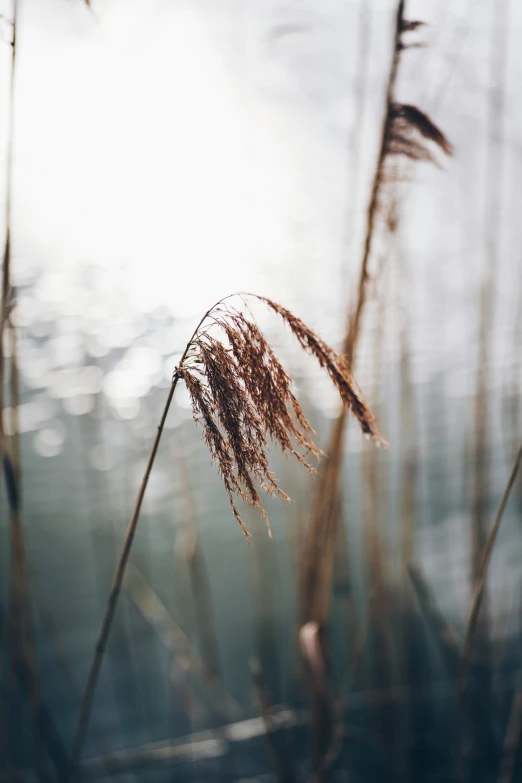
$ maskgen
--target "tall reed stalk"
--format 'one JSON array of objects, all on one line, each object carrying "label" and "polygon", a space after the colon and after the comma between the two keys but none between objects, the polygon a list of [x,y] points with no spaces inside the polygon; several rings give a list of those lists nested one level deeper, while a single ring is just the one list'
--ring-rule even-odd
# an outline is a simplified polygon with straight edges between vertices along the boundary
[{"label": "tall reed stalk", "polygon": [[[12,284],[12,217],[13,165],[15,126],[15,101],[19,51],[18,37],[19,23],[19,0],[13,0],[12,13],[11,67],[9,85],[9,118],[7,132],[5,236],[2,267],[0,302],[0,454],[7,493],[10,537],[10,606],[8,630],[11,664],[21,675],[21,680],[25,683],[34,729],[34,739],[37,764],[41,775],[45,777],[47,764],[41,736],[40,703],[38,691],[34,645],[34,634],[22,516],[22,494],[19,426],[19,382],[17,352],[17,338],[12,316],[14,305],[14,292]],[[10,415],[8,436],[5,415],[7,389],[9,389]],[[7,722],[7,712],[3,715],[0,707],[0,723]],[[9,363],[4,349],[9,343]],[[6,736],[0,724],[0,735]],[[2,753],[8,750],[0,746]]]},{"label": "tall reed stalk", "polygon": [[[353,367],[363,316],[370,292],[371,275],[370,266],[380,220],[384,215],[389,230],[394,231],[396,227],[394,198],[386,205],[387,183],[394,178],[390,173],[388,163],[396,158],[430,162],[435,160],[429,144],[437,146],[446,154],[451,154],[451,145],[443,134],[422,111],[413,106],[396,102],[395,93],[401,54],[409,45],[403,37],[418,28],[422,23],[405,19],[405,0],[400,0],[397,6],[392,44],[392,55],[385,96],[384,113],[377,156],[366,217],[366,225],[356,298],[348,320],[342,351],[349,369]],[[301,590],[303,622],[313,620],[325,625],[328,616],[332,577],[332,565],[338,532],[337,499],[342,461],[346,415],[344,410],[340,410],[331,434],[324,468],[317,486],[306,536],[302,571]]]},{"label": "tall reed stalk", "polygon": [[[290,453],[310,470],[314,470],[305,460],[305,454],[321,455],[309,436],[313,431],[292,391],[292,382],[257,325],[240,311],[228,304],[229,296],[216,303],[202,317],[185,348],[179,365],[175,370],[120,555],[89,671],[73,742],[69,780],[76,778],[96,687],[144,497],[174,393],[180,380],[184,381],[190,394],[195,419],[202,424],[204,439],[218,466],[235,518],[248,538],[248,532],[236,506],[236,497],[259,509],[270,531],[269,522],[256,487],[257,482],[267,493],[288,499],[269,470],[267,453],[269,436],[276,441],[284,452]],[[328,374],[347,408],[353,412],[364,432],[378,443],[385,444],[376,422],[343,358],[338,355],[298,318],[285,308],[264,297],[254,297],[281,317],[303,349],[313,355]],[[216,330],[222,339],[214,336]]]},{"label": "tall reed stalk", "polygon": [[[393,234],[397,227],[397,207],[395,197],[389,198],[387,184],[394,181],[394,173],[390,171],[389,163],[397,160],[435,162],[430,145],[438,147],[446,154],[451,154],[452,148],[445,136],[432,122],[428,116],[414,106],[398,103],[395,96],[401,53],[411,45],[404,37],[416,31],[423,23],[405,19],[405,1],[400,0],[396,8],[391,60],[387,83],[380,140],[366,217],[366,225],[356,299],[349,317],[342,350],[349,368],[353,367],[363,316],[370,293],[371,274],[370,267],[380,219],[384,217],[388,230]],[[333,565],[341,521],[338,512],[346,414],[341,410],[334,424],[327,451],[328,455],[325,466],[317,486],[306,535],[301,580],[302,623],[318,623],[318,639],[324,645],[331,596]],[[314,703],[314,691],[312,687],[312,712],[322,709],[321,698]],[[327,659],[325,649],[322,656]]]},{"label": "tall reed stalk", "polygon": [[[479,300],[479,344],[477,382],[474,416],[475,424],[474,484],[472,504],[471,563],[472,585],[475,590],[479,577],[483,554],[488,534],[486,529],[489,511],[490,469],[488,453],[489,437],[489,402],[488,385],[492,371],[492,341],[494,318],[495,283],[501,239],[501,206],[503,183],[503,157],[504,99],[506,72],[506,46],[507,0],[501,0],[495,7],[492,15],[491,30],[490,75],[488,110],[488,130],[486,154],[485,215],[485,265]],[[489,623],[486,591],[483,596],[480,642],[484,659],[489,656]]]},{"label": "tall reed stalk", "polygon": [[189,574],[194,610],[196,631],[204,667],[207,687],[215,694],[215,702],[220,703],[219,718],[224,723],[229,723],[231,718],[229,698],[224,698],[224,685],[221,658],[212,597],[212,591],[205,557],[198,528],[195,499],[186,459],[180,458],[181,489],[185,502],[183,521],[187,542],[184,548],[184,554]]},{"label": "tall reed stalk", "polygon": [[[371,10],[367,2],[360,3],[357,35],[357,55],[355,67],[354,102],[354,110],[351,129],[348,136],[347,145],[348,159],[351,173],[347,195],[346,216],[344,227],[344,243],[347,254],[351,255],[356,247],[355,240],[357,234],[356,227],[358,222],[357,215],[362,175],[362,142],[364,138],[364,121],[365,105],[369,93],[367,81],[370,60],[371,24]],[[345,280],[343,276],[343,285],[348,279],[348,273]]]},{"label": "tall reed stalk", "polygon": [[461,664],[459,680],[460,684],[461,702],[465,698],[470,657],[472,648],[475,638],[480,610],[483,606],[486,593],[487,576],[495,542],[499,531],[505,509],[512,489],[515,483],[522,460],[522,444],[519,449],[512,468],[511,473],[504,491],[490,532],[482,552],[479,570],[476,576],[469,617],[467,625]]}]

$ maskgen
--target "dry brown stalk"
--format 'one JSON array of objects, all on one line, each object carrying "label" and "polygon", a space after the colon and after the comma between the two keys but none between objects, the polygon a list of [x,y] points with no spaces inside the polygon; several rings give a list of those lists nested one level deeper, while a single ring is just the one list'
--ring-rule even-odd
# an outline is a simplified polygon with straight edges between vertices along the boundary
[{"label": "dry brown stalk", "polygon": [[[370,618],[375,631],[386,636],[385,619],[387,615],[385,582],[386,584],[385,561],[381,538],[381,508],[379,488],[380,483],[379,458],[378,452],[374,449],[363,452],[363,479],[365,484],[364,523],[364,529],[370,586],[372,593],[372,597],[369,601]],[[380,383],[380,372],[382,365],[382,357],[385,315],[385,302],[382,297],[379,306],[378,324],[376,328],[373,364],[373,393],[377,396]],[[378,650],[384,655],[384,646]]]},{"label": "dry brown stalk", "polygon": [[[292,390],[292,381],[254,321],[229,304],[230,296],[219,301],[208,310],[198,324],[176,368],[122,548],[94,652],[82,701],[72,750],[69,780],[75,779],[90,715],[93,697],[148,482],[177,383],[183,379],[190,394],[195,418],[203,427],[203,437],[219,470],[235,517],[248,538],[249,534],[236,506],[237,497],[259,510],[269,526],[269,521],[262,505],[257,485],[270,495],[279,494],[284,500],[288,497],[279,487],[268,466],[268,437],[312,471],[305,458],[308,453],[319,457],[320,453],[311,439],[313,430]],[[298,318],[285,308],[267,298],[255,296],[283,319],[302,347],[316,358],[320,366],[325,369],[339,393],[344,404],[356,417],[363,431],[378,443],[385,444],[376,421],[357,386],[344,358],[338,355]]]},{"label": "dry brown stalk", "polygon": [[[383,215],[389,231],[396,230],[396,213],[393,200],[389,204],[384,204],[389,182],[395,182],[397,175],[393,164],[399,159],[413,161],[434,161],[433,147],[438,147],[446,154],[451,153],[451,145],[442,133],[423,112],[416,107],[398,103],[394,95],[401,52],[410,45],[403,38],[404,34],[416,30],[422,23],[406,20],[404,16],[405,2],[400,0],[396,10],[392,59],[388,79],[380,144],[367,212],[365,233],[356,301],[349,319],[342,350],[348,368],[352,369],[364,309],[369,296],[370,277],[370,262],[379,219]],[[337,504],[335,499],[338,489],[342,460],[346,412],[343,407],[336,419],[327,451],[328,455],[317,489],[307,532],[303,560],[301,593],[303,622],[311,620],[324,624],[327,620],[331,590],[332,564],[338,530]]]},{"label": "dry brown stalk", "polygon": [[351,174],[349,186],[347,190],[346,219],[344,226],[344,245],[347,255],[351,255],[356,246],[354,241],[356,237],[356,215],[361,181],[363,156],[361,155],[362,141],[364,137],[364,124],[363,120],[366,100],[369,94],[367,81],[370,56],[371,11],[368,3],[362,2],[360,6],[357,35],[357,59],[355,64],[354,107],[352,125],[348,139],[347,150]]},{"label": "dry brown stalk", "polygon": [[337,751],[337,743],[340,725],[328,681],[328,668],[324,653],[324,645],[320,637],[322,631],[318,623],[311,621],[302,625],[299,634],[299,641],[312,702],[311,717],[310,746],[311,767],[309,779],[310,783],[326,783],[329,779],[329,769]]},{"label": "dry brown stalk", "polygon": [[[367,212],[365,233],[356,301],[349,317],[342,351],[348,368],[352,369],[364,311],[370,292],[370,265],[375,237],[380,217],[384,217],[387,229],[392,234],[397,230],[398,213],[395,197],[388,194],[388,186],[399,181],[397,161],[435,161],[431,144],[448,154],[453,150],[447,139],[425,114],[415,107],[398,103],[395,97],[396,84],[401,52],[410,46],[404,35],[415,31],[421,26],[421,22],[405,20],[405,0],[399,0],[396,10],[392,57],[388,79],[380,143]],[[328,619],[335,552],[341,520],[338,513],[339,482],[342,466],[346,411],[342,408],[334,424],[327,452],[328,456],[316,492],[305,540],[301,582],[302,623],[316,622],[323,629]],[[322,708],[320,698],[312,705],[313,721],[319,722]],[[324,634],[317,638],[324,642]]]}]

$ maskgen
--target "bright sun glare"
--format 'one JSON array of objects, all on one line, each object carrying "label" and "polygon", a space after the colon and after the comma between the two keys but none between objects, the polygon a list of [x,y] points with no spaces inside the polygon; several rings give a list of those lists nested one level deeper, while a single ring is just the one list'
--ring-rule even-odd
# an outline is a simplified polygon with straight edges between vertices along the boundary
[{"label": "bright sun glare", "polygon": [[[115,264],[126,273],[118,282],[131,307],[140,313],[165,304],[179,315],[191,315],[220,294],[253,283],[253,253],[263,253],[262,244],[253,235],[252,170],[241,87],[227,70],[202,17],[188,11],[165,11],[165,20],[155,18],[150,22],[127,3],[111,3],[80,37],[31,27],[29,17],[20,71],[16,123],[15,192],[20,194],[15,219],[21,221],[46,268],[51,264],[62,280],[82,263],[95,263],[106,286],[113,284],[107,270]],[[260,215],[259,193],[255,196],[256,223],[263,226],[263,241],[270,241],[270,215]],[[277,208],[271,201],[269,211],[275,215]]]}]

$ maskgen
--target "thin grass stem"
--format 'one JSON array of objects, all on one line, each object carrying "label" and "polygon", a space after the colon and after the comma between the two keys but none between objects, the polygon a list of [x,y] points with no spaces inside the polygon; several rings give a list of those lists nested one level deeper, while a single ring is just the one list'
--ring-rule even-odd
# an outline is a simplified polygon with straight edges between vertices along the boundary
[{"label": "thin grass stem", "polygon": [[476,626],[485,588],[489,566],[497,536],[508,500],[519,470],[522,459],[522,444],[519,449],[509,478],[501,499],[495,518],[493,526],[490,533],[482,556],[482,560],[475,587],[464,642],[459,677],[460,705],[462,710],[464,706],[470,655],[475,635]]}]

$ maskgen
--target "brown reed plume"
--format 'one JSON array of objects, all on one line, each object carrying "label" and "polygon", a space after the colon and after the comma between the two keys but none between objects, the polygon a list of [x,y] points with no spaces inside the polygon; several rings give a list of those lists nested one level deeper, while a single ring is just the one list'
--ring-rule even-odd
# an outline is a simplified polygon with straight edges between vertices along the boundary
[{"label": "brown reed plume", "polygon": [[[247,537],[248,532],[236,506],[236,497],[259,509],[270,531],[269,520],[263,507],[256,483],[269,495],[277,494],[287,501],[288,497],[278,485],[269,468],[267,449],[269,437],[280,446],[283,452],[291,454],[311,471],[315,470],[304,458],[309,454],[318,458],[320,453],[311,438],[313,430],[292,390],[292,381],[257,325],[240,311],[222,303],[212,310],[212,323],[221,333],[218,337],[205,328],[197,333],[190,345],[187,362],[175,371],[185,383],[190,394],[195,420],[203,426],[204,439],[220,471],[234,515]],[[338,391],[344,404],[357,418],[363,432],[381,444],[385,444],[375,421],[343,358],[338,355],[298,318],[285,308],[264,297],[257,297],[283,318],[304,350],[312,354],[327,372]],[[227,342],[222,341],[223,333]]]},{"label": "brown reed plume", "polygon": [[196,328],[175,371],[119,559],[105,614],[100,629],[83,697],[71,755],[70,781],[75,779],[89,719],[93,696],[146,489],[175,389],[181,379],[190,393],[195,421],[202,425],[204,439],[219,470],[235,517],[247,538],[249,534],[236,506],[238,498],[260,511],[270,530],[268,517],[262,505],[259,490],[288,499],[269,469],[268,440],[276,442],[285,453],[292,455],[310,470],[315,470],[306,460],[309,454],[318,457],[320,453],[311,438],[314,433],[292,389],[292,381],[255,322],[228,302],[234,296],[254,296],[282,318],[304,350],[313,355],[330,377],[347,409],[353,413],[365,434],[381,445],[386,445],[376,422],[343,357],[339,355],[290,311],[267,298],[249,294],[237,294],[223,298],[207,311]]}]

